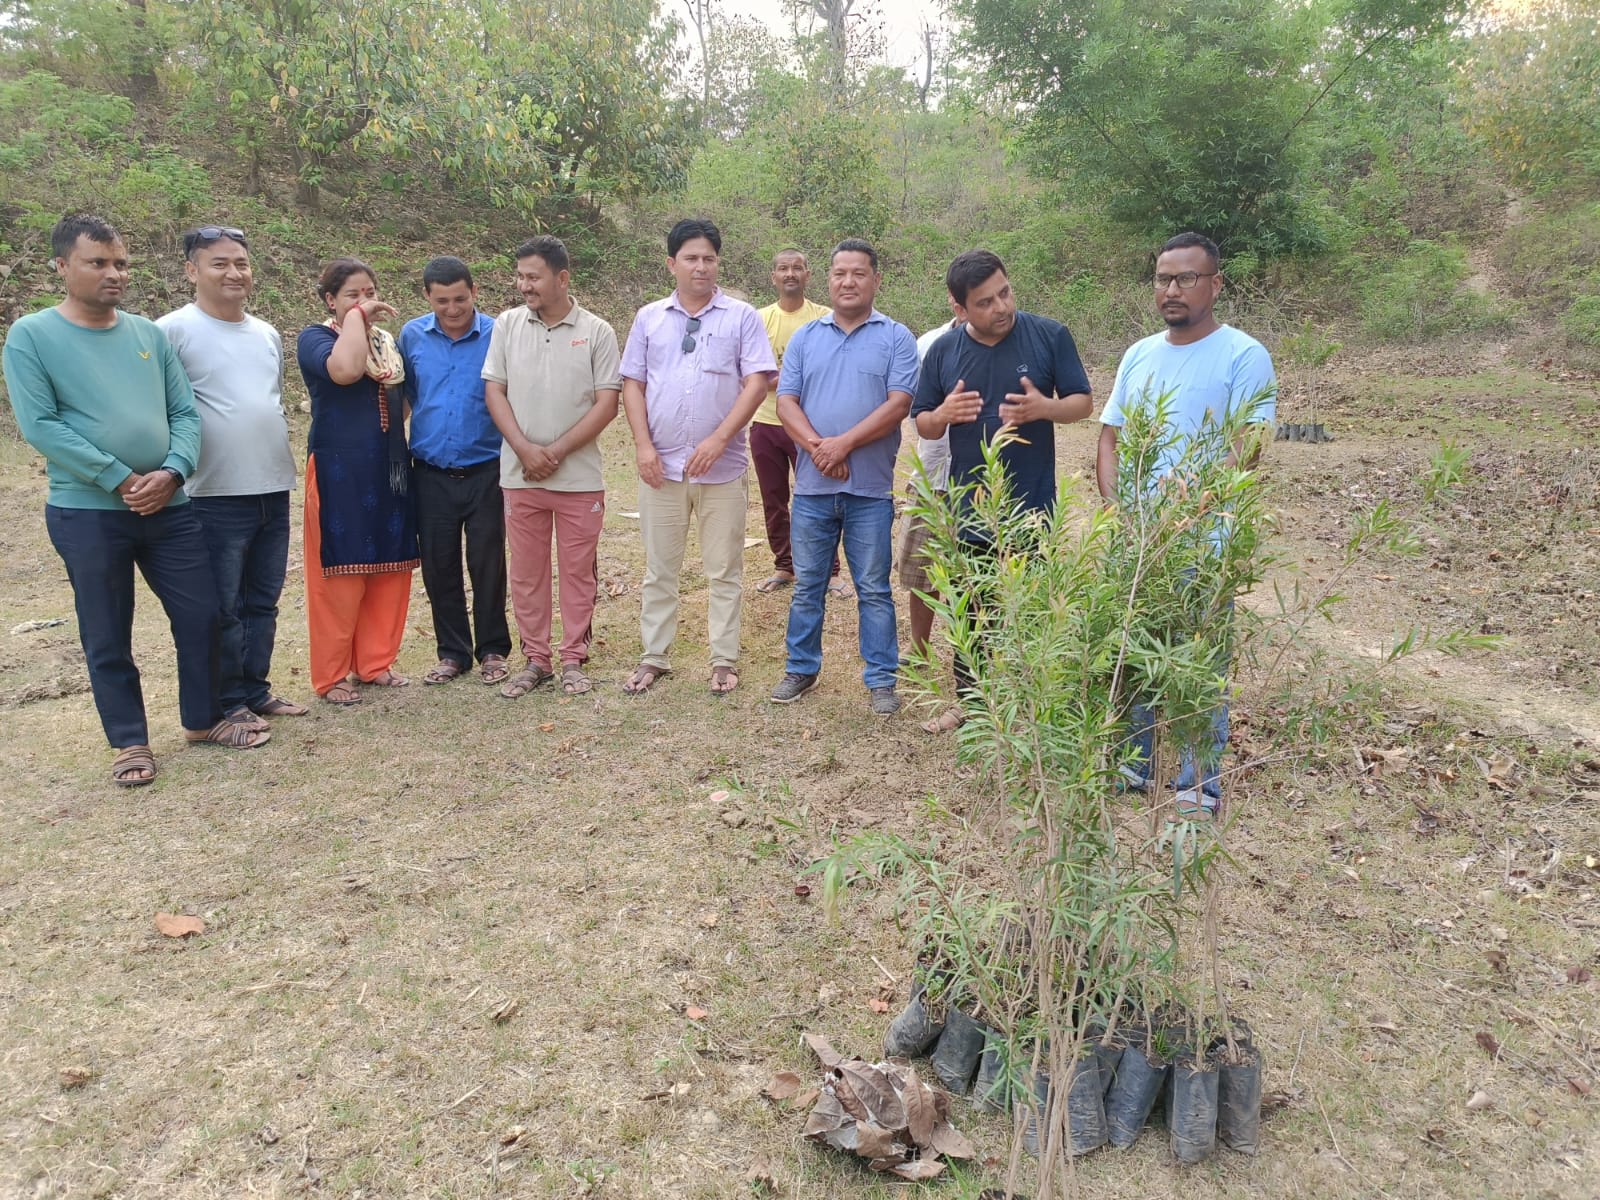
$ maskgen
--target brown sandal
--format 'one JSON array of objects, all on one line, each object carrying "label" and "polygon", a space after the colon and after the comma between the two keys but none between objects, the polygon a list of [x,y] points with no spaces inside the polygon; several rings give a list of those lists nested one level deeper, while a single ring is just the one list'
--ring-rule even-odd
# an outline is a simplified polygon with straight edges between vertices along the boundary
[{"label": "brown sandal", "polygon": [[518,699],[537,689],[554,678],[554,673],[529,661],[522,670],[511,676],[500,690],[500,696],[510,699]]},{"label": "brown sandal", "polygon": [[150,746],[140,745],[119,749],[113,761],[110,772],[112,781],[119,786],[128,788],[146,786],[153,782],[158,770]]},{"label": "brown sandal", "polygon": [[732,693],[739,685],[739,674],[735,667],[723,665],[712,667],[710,679],[710,693],[716,696],[722,696]]},{"label": "brown sandal", "polygon": [[922,722],[920,728],[926,733],[933,735],[943,735],[953,732],[964,724],[966,720],[965,715],[959,707],[953,707],[948,709],[935,718]]},{"label": "brown sandal", "polygon": [[481,682],[485,685],[494,685],[505,680],[509,672],[509,663],[503,655],[491,654],[484,657],[481,662],[479,674]]},{"label": "brown sandal", "polygon": [[248,707],[242,706],[224,714],[225,719],[249,729],[257,731],[264,731],[270,729],[269,723]]},{"label": "brown sandal", "polygon": [[442,659],[424,675],[423,680],[424,685],[439,685],[447,683],[462,675],[465,669],[459,663],[449,659]]},{"label": "brown sandal", "polygon": [[205,732],[200,732],[185,730],[185,738],[191,745],[215,745],[233,749],[249,749],[263,745],[270,740],[271,734],[266,731],[253,729],[234,722],[225,717]]},{"label": "brown sandal", "polygon": [[310,707],[289,700],[281,696],[273,695],[252,710],[257,715],[263,717],[293,717],[309,715]]},{"label": "brown sandal", "polygon": [[402,688],[410,685],[410,679],[398,674],[390,667],[372,679],[359,681],[370,686],[377,686],[395,688]]},{"label": "brown sandal", "polygon": [[328,703],[340,706],[352,706],[362,703],[362,698],[352,685],[344,680],[333,685],[324,692],[320,693],[321,699]]},{"label": "brown sandal", "polygon": [[670,669],[642,662],[621,686],[622,693],[632,696],[641,696],[649,692],[658,681],[671,673]]},{"label": "brown sandal", "polygon": [[560,678],[562,690],[568,696],[583,694],[592,690],[592,682],[583,670],[580,663],[568,663],[563,665]]}]

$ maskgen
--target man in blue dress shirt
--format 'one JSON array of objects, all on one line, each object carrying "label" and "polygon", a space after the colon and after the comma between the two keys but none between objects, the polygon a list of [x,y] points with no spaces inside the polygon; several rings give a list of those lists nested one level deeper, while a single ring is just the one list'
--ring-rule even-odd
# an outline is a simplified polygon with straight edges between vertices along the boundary
[{"label": "man in blue dress shirt", "polygon": [[897,711],[898,647],[894,604],[889,580],[892,551],[894,469],[902,425],[909,411],[919,372],[916,340],[909,330],[876,310],[873,303],[882,281],[875,249],[861,239],[846,239],[831,254],[828,285],[833,310],[795,332],[787,346],[778,385],[778,416],[799,450],[791,518],[791,542],[795,579],[788,624],[786,673],[772,693],[774,703],[791,703],[816,686],[821,666],[824,607],[832,563],[841,543],[857,593],[860,649],[872,713],[887,716]]},{"label": "man in blue dress shirt", "polygon": [[[410,435],[422,576],[432,610],[439,661],[424,677],[425,684],[444,684],[470,670],[476,660],[484,684],[500,683],[506,676],[511,645],[506,613],[507,583],[503,505],[499,484],[501,437],[487,410],[482,372],[494,322],[476,309],[477,289],[467,264],[454,256],[432,258],[424,270],[424,291],[433,312],[405,324],[399,342],[412,392]],[[473,597],[470,625],[462,571],[463,541]]]}]

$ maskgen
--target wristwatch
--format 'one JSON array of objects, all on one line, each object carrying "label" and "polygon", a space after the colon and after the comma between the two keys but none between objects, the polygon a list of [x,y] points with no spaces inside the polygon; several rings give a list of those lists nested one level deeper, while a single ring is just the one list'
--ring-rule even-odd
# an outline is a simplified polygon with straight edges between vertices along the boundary
[{"label": "wristwatch", "polygon": [[171,474],[174,478],[176,486],[180,488],[185,484],[185,475],[173,466],[163,466],[161,469]]}]

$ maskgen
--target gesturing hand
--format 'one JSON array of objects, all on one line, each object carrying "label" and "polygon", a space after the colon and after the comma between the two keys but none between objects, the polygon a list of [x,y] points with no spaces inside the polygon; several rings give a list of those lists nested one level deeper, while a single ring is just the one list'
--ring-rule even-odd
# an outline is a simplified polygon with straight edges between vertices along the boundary
[{"label": "gesturing hand", "polygon": [[983,401],[980,393],[966,388],[965,380],[957,380],[955,387],[945,398],[938,411],[943,414],[949,424],[962,424],[974,422],[981,412]]},{"label": "gesturing hand", "polygon": [[999,407],[999,414],[1004,425],[1015,426],[1044,418],[1049,401],[1027,376],[1021,376],[1023,391],[1019,393],[1008,393]]}]

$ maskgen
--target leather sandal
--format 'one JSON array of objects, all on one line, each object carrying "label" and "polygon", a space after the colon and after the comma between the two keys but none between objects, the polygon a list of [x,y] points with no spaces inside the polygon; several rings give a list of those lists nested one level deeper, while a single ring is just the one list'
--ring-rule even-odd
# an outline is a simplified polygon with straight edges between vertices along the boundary
[{"label": "leather sandal", "polygon": [[500,689],[500,696],[510,699],[518,699],[539,688],[554,678],[554,673],[529,661],[522,669],[510,677]]},{"label": "leather sandal", "polygon": [[454,660],[442,658],[434,667],[427,671],[423,677],[423,684],[428,685],[439,685],[447,683],[461,676],[464,672],[464,668]]},{"label": "leather sandal", "polygon": [[271,739],[270,732],[250,728],[232,721],[225,717],[205,732],[185,730],[185,738],[191,745],[215,745],[233,749],[249,749],[263,745]]},{"label": "leather sandal", "polygon": [[158,770],[151,748],[145,745],[121,748],[117,753],[110,768],[111,779],[116,785],[127,788],[146,786],[153,782]]}]

